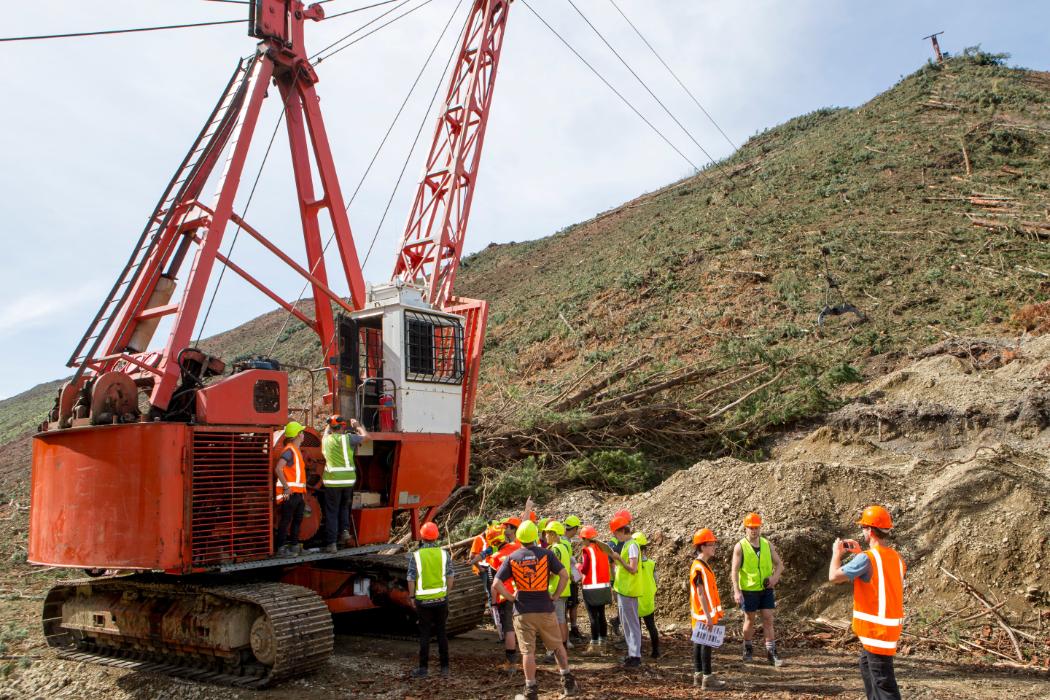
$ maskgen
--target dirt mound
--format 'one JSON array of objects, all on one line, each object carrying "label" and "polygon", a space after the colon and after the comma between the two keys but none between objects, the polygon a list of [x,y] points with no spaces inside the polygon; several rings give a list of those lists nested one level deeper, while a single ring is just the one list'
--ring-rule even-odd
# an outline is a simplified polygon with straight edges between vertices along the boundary
[{"label": "dirt mound", "polygon": [[768,534],[788,566],[778,593],[782,608],[804,614],[839,613],[847,605],[843,592],[826,584],[826,562],[834,537],[855,534],[854,520],[863,507],[875,501],[887,505],[897,521],[896,542],[910,566],[908,604],[914,614],[940,609],[965,594],[938,569],[943,567],[987,589],[1014,608],[1023,607],[1026,590],[1050,591],[1050,574],[1043,562],[1050,553],[1050,420],[1050,388],[1043,378],[1050,363],[1050,337],[1015,343],[981,341],[978,363],[958,351],[966,342],[936,346],[900,368],[853,390],[852,402],[831,415],[824,426],[778,445],[769,461],[749,463],[730,458],[700,462],[638,496],[605,498],[592,491],[564,494],[544,509],[559,515],[573,513],[602,527],[618,508],[628,508],[652,543],[648,549],[663,575],[660,597],[667,616],[682,615],[687,608],[684,574],[693,555],[689,537],[697,527],[712,527],[722,540],[717,569],[723,591],[731,590],[728,575],[732,543],[742,535],[741,516],[751,510],[762,513]]}]

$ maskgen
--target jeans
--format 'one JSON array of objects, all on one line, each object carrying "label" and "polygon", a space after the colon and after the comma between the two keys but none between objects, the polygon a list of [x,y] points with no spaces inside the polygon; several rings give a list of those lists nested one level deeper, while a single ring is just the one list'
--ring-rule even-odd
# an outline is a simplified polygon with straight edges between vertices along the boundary
[{"label": "jeans", "polygon": [[279,520],[275,540],[275,547],[279,549],[286,544],[299,544],[300,527],[304,516],[305,502],[304,493],[292,493],[280,506]]},{"label": "jeans", "polygon": [[712,674],[712,647],[693,643],[693,656],[694,672],[702,673],[707,676]]},{"label": "jeans", "polygon": [[336,544],[340,531],[349,531],[350,508],[353,494],[353,487],[327,487],[322,490],[323,497],[325,522],[324,545]]},{"label": "jeans", "polygon": [[600,638],[605,640],[608,636],[608,624],[606,618],[606,610],[604,605],[596,606],[585,604],[590,622],[591,634],[591,640],[596,641]]},{"label": "jeans", "polygon": [[875,654],[862,649],[859,660],[859,664],[866,694],[867,700],[900,700],[901,696],[895,677],[893,665],[894,656]]},{"label": "jeans", "polygon": [[428,668],[429,647],[432,634],[436,636],[438,647],[440,664],[442,668],[448,667],[449,661],[448,641],[446,630],[446,623],[448,615],[448,602],[443,600],[439,603],[421,604],[417,601],[415,609],[417,613],[419,626],[419,668]]},{"label": "jeans", "polygon": [[638,611],[638,598],[627,596],[621,594],[617,596],[618,602],[619,615],[624,638],[627,646],[627,657],[641,658],[641,622]]}]

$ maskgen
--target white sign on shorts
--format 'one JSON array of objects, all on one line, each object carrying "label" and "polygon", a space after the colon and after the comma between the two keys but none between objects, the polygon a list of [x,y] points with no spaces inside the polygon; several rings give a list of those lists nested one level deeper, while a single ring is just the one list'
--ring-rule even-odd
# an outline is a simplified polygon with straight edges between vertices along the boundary
[{"label": "white sign on shorts", "polygon": [[694,643],[715,648],[721,647],[723,643],[725,634],[725,625],[707,625],[701,622],[697,622],[692,633],[691,639]]}]

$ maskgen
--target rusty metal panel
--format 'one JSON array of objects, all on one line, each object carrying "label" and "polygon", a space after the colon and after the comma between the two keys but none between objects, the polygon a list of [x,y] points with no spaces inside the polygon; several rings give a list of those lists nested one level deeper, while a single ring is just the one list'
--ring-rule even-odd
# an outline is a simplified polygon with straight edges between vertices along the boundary
[{"label": "rusty metal panel", "polygon": [[34,436],[29,543],[29,561],[38,564],[90,568],[181,570],[186,566],[181,535],[184,525],[184,464],[189,427],[177,423],[141,423],[78,428],[44,433]]},{"label": "rusty metal panel", "polygon": [[200,567],[226,562],[246,560],[269,556],[272,546],[273,480],[268,431],[259,429],[212,429],[198,426],[194,428],[192,446],[190,535],[193,567]]}]

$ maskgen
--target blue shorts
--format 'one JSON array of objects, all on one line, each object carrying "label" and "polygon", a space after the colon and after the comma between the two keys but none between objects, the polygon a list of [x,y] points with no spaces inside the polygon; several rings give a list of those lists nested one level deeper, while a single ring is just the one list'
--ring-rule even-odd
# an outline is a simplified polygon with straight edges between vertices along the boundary
[{"label": "blue shorts", "polygon": [[743,610],[746,612],[753,612],[765,609],[776,609],[774,589],[765,589],[760,591],[742,591],[744,597]]}]

